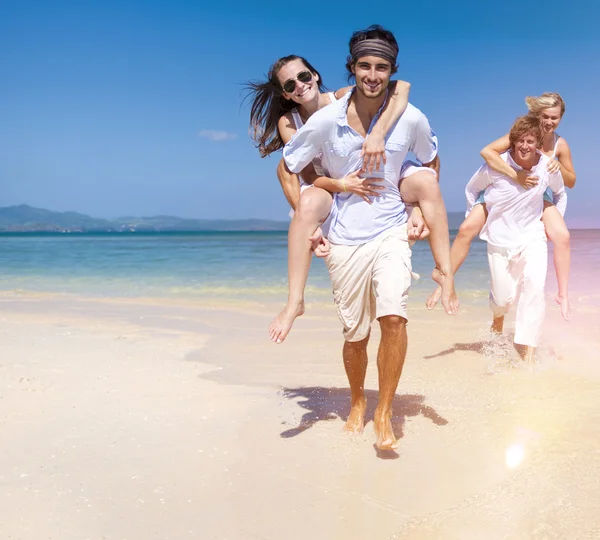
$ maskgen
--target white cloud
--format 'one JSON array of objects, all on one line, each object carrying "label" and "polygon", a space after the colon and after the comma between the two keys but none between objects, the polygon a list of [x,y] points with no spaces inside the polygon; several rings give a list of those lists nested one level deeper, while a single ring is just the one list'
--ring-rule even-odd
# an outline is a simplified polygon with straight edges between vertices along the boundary
[{"label": "white cloud", "polygon": [[236,139],[238,134],[225,131],[209,130],[201,130],[197,133],[199,137],[208,139],[212,141],[217,141],[219,142]]}]

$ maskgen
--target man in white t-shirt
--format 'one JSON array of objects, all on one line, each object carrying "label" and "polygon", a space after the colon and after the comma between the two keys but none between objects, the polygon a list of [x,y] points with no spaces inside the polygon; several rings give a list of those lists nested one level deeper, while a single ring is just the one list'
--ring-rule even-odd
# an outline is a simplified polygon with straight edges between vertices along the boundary
[{"label": "man in white t-shirt", "polygon": [[543,133],[539,118],[530,114],[517,119],[510,130],[509,137],[512,149],[502,155],[504,160],[517,171],[524,170],[540,179],[535,187],[527,189],[486,165],[482,166],[466,185],[467,213],[472,209],[479,195],[483,191],[488,215],[487,220],[480,234],[480,238],[488,242],[488,259],[491,277],[490,305],[494,318],[491,329],[495,333],[502,333],[504,316],[516,301],[517,307],[514,342],[522,358],[532,362],[534,349],[538,344],[545,311],[544,291],[547,269],[547,242],[544,226],[541,220],[543,211],[543,194],[548,187],[553,191],[556,208],[564,215],[567,198],[560,172],[549,173],[547,169],[549,158],[539,151],[543,141]]},{"label": "man in white t-shirt", "polygon": [[[385,145],[387,158],[383,171],[367,174],[380,180],[383,190],[370,204],[357,195],[342,192],[335,195],[331,213],[328,237],[332,247],[326,261],[333,285],[334,297],[344,329],[345,342],[343,352],[344,363],[351,387],[351,408],[345,429],[358,433],[363,429],[366,406],[364,385],[367,363],[367,346],[372,321],[377,318],[382,331],[377,361],[379,373],[379,402],[375,411],[374,424],[378,449],[389,450],[398,446],[391,424],[392,403],[404,363],[407,343],[406,332],[408,291],[411,283],[411,252],[407,236],[405,207],[398,188],[398,180],[406,171],[405,159],[409,150],[427,167],[438,171],[437,139],[424,115],[411,104],[389,132]],[[337,102],[314,113],[286,146],[283,153],[287,168],[298,174],[317,154],[322,154],[322,164],[331,177],[340,179],[361,168],[361,150],[364,139],[376,121],[383,107],[390,78],[395,71],[398,46],[393,34],[377,25],[352,35],[347,69],[356,80],[356,89]],[[437,204],[445,216],[445,209],[435,174],[430,174]],[[446,268],[441,269],[447,279],[451,280],[449,242],[447,238]],[[453,280],[448,284],[453,292]]]}]

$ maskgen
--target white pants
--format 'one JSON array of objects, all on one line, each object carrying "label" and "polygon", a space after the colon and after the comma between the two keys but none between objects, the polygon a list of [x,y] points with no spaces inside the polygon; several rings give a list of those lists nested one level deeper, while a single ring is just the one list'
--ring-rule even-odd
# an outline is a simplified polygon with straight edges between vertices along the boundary
[{"label": "white pants", "polygon": [[517,307],[514,342],[518,344],[537,347],[539,340],[545,312],[545,304],[544,293],[547,270],[547,245],[545,237],[531,241],[523,250],[519,251],[488,245],[488,259],[491,276],[491,288],[489,300],[491,309],[495,317],[504,316],[516,301]]}]

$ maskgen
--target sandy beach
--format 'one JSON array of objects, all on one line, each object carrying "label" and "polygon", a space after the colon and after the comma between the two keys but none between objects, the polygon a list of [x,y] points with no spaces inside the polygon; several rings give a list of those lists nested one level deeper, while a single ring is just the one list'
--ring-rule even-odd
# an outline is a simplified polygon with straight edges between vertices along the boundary
[{"label": "sandy beach", "polygon": [[[597,348],[600,342],[597,314],[577,313],[569,325],[561,321],[556,307],[549,305],[544,342],[536,369],[514,366],[502,356],[507,349],[486,342],[487,307],[465,305],[455,319],[411,305],[408,356],[396,398],[394,424],[400,444],[397,454],[377,455],[371,421],[362,436],[350,437],[342,431],[350,397],[340,358],[341,334],[333,306],[315,306],[299,321],[287,341],[278,347],[267,340],[266,329],[275,307],[253,304],[220,308],[211,305],[6,294],[0,300],[0,432],[3,443],[0,498],[2,539],[245,539],[305,538],[320,539],[600,539],[600,470]],[[376,404],[376,368],[371,361],[367,381],[370,416]],[[369,346],[373,359],[377,338]]]}]

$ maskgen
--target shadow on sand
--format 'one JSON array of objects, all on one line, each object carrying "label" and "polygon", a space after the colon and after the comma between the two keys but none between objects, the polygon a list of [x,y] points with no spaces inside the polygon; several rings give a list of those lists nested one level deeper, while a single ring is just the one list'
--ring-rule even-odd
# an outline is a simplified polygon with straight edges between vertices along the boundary
[{"label": "shadow on sand", "polygon": [[[297,404],[306,410],[301,419],[298,426],[284,431],[279,435],[283,438],[292,438],[307,430],[320,421],[326,421],[341,418],[345,423],[350,407],[350,388],[302,387],[298,388],[283,388],[281,394],[288,399],[302,398]],[[421,395],[396,395],[393,401],[393,412],[392,423],[395,435],[400,440],[403,436],[403,428],[406,417],[422,415],[438,426],[446,425],[448,421],[437,413],[433,408],[424,404],[425,397]],[[378,392],[373,390],[365,390],[365,396],[367,400],[367,408],[365,418],[365,424],[372,420],[378,399]],[[378,456],[383,458],[398,457],[394,451],[390,453],[377,451]]]},{"label": "shadow on sand", "polygon": [[469,343],[455,343],[451,348],[443,350],[438,353],[433,355],[423,356],[424,359],[431,359],[439,357],[445,356],[461,351],[472,351],[484,355],[490,342],[480,341],[479,342]]}]

